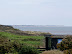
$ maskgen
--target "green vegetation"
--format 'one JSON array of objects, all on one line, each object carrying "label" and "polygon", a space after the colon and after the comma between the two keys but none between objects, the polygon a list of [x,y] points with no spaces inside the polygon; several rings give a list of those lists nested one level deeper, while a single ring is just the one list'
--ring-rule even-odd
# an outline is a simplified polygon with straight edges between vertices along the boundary
[{"label": "green vegetation", "polygon": [[0,25],[0,54],[24,54],[22,53],[27,54],[39,54],[39,52],[36,48],[40,47],[44,47],[44,35],[47,34],[51,34],[49,33],[40,32],[32,31],[21,31],[18,29],[14,29],[12,26]]},{"label": "green vegetation", "polygon": [[26,36],[16,35],[6,32],[0,32],[0,36],[1,35],[8,38],[9,39],[13,42],[13,41],[17,41],[21,43],[22,44],[26,44],[31,46],[35,46],[35,47],[39,46],[43,44],[43,42],[41,42],[44,38],[44,36]]},{"label": "green vegetation", "polygon": [[12,53],[13,54],[24,54],[22,53],[26,54],[24,53],[29,54],[39,54],[39,51],[35,48],[33,47],[38,47],[41,43],[42,45],[41,40],[45,37],[41,36],[22,36],[16,35],[6,32],[0,32],[0,53],[2,54],[6,54],[4,53],[8,54]]},{"label": "green vegetation", "polygon": [[[3,36],[0,34],[0,54],[10,53],[14,53],[17,52],[18,49],[19,51],[21,44],[19,44],[15,42],[11,42],[8,38]],[[15,49],[16,49],[16,50],[15,51]]]},{"label": "green vegetation", "polygon": [[68,36],[64,38],[61,43],[57,44],[57,48],[58,48],[63,51],[64,51],[64,54],[72,54],[72,36]]},{"label": "green vegetation", "polygon": [[24,48],[23,46],[19,52],[19,54],[39,54],[39,52],[36,48],[29,46],[24,46]]}]

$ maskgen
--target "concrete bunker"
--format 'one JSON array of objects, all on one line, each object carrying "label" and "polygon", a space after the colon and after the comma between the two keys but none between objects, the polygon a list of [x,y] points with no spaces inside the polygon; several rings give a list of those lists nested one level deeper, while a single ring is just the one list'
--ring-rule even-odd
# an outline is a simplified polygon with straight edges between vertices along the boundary
[{"label": "concrete bunker", "polygon": [[59,44],[66,35],[45,35],[45,44],[46,50],[54,49],[58,49],[57,48],[56,46],[58,42]]}]

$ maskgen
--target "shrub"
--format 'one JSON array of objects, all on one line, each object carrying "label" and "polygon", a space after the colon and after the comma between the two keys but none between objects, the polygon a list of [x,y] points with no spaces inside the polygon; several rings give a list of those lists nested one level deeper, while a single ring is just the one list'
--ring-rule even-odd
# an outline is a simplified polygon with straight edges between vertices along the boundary
[{"label": "shrub", "polygon": [[12,42],[12,44],[16,52],[17,51],[18,52],[22,47],[22,43],[21,45],[18,41],[14,40],[16,41]]},{"label": "shrub", "polygon": [[24,48],[23,46],[19,52],[19,54],[39,54],[39,52],[36,48],[29,46],[24,46]]},{"label": "shrub", "polygon": [[6,52],[6,50],[4,49],[5,48],[0,46],[0,54],[5,54]]},{"label": "shrub", "polygon": [[3,36],[0,34],[0,54],[5,54],[7,51],[6,45],[8,44],[8,40],[7,37]]},{"label": "shrub", "polygon": [[65,54],[72,54],[72,36],[66,36],[62,41],[61,43],[57,44],[57,48],[58,48],[63,51],[64,51]]},{"label": "shrub", "polygon": [[0,35],[0,54],[10,53],[14,53],[19,51],[21,47],[21,44],[18,42],[17,41],[11,42],[7,37]]}]

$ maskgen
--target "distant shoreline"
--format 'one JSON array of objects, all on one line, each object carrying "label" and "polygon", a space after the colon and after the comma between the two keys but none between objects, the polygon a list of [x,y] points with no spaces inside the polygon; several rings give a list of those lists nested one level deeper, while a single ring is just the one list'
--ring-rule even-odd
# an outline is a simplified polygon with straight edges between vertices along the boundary
[{"label": "distant shoreline", "polygon": [[68,26],[60,25],[10,25],[13,26],[19,26],[30,27],[72,27],[72,26]]}]

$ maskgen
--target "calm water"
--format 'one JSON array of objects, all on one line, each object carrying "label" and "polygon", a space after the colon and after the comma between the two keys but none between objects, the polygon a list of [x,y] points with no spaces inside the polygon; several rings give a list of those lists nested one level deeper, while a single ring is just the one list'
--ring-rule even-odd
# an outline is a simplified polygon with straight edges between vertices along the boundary
[{"label": "calm water", "polygon": [[58,43],[60,43],[62,40],[63,39],[58,39]]},{"label": "calm water", "polygon": [[33,26],[35,27],[25,26],[12,26],[15,28],[19,29],[23,31],[38,31],[45,32],[49,32],[53,34],[67,34],[72,35],[72,27],[37,27]]}]

